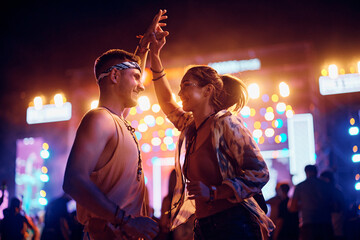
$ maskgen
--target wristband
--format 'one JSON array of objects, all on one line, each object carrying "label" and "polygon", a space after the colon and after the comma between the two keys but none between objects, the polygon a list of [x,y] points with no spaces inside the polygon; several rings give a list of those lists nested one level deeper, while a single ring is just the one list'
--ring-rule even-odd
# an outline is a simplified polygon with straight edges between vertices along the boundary
[{"label": "wristband", "polygon": [[154,73],[162,73],[164,71],[164,67],[162,70],[158,71],[156,71],[150,67],[150,70]]},{"label": "wristband", "polygon": [[162,78],[167,74],[165,73],[160,76],[156,78],[153,78],[152,81],[156,81]]},{"label": "wristband", "polygon": [[211,186],[210,188],[209,186],[209,191],[210,195],[209,198],[209,202],[212,203],[215,199],[216,196],[215,196],[217,188],[215,186]]}]

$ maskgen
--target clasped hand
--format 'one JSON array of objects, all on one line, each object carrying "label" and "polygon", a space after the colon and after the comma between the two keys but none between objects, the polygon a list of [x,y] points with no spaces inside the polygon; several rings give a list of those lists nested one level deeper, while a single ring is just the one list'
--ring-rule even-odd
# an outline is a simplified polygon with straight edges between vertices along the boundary
[{"label": "clasped hand", "polygon": [[191,181],[187,183],[187,188],[189,195],[188,199],[196,199],[205,201],[209,201],[210,197],[210,191],[209,187],[202,182],[200,181]]}]

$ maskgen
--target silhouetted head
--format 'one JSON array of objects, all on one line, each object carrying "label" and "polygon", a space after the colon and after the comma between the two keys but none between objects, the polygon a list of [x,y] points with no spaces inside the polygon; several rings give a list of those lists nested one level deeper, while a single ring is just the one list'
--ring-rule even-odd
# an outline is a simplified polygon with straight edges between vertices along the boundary
[{"label": "silhouetted head", "polygon": [[307,178],[312,177],[317,177],[317,167],[314,165],[308,165],[305,167],[305,171]]}]

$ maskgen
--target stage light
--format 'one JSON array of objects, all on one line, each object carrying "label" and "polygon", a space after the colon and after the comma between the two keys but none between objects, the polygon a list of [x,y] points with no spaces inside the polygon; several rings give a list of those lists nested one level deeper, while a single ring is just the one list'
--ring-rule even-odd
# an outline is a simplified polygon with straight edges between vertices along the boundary
[{"label": "stage light", "polygon": [[253,83],[249,85],[248,88],[249,97],[252,99],[256,99],[259,98],[260,94],[260,89],[258,84],[254,83]]},{"label": "stage light", "polygon": [[150,115],[148,115],[144,117],[144,120],[146,124],[150,127],[156,126],[155,125],[155,121],[156,123],[154,116]]},{"label": "stage light", "polygon": [[161,139],[157,137],[153,137],[155,138],[152,138],[151,143],[153,146],[159,146],[161,143]]},{"label": "stage light", "polygon": [[167,145],[168,150],[172,151],[175,150],[176,146],[173,142],[172,144]]},{"label": "stage light", "polygon": [[160,116],[156,118],[156,123],[157,125],[161,125],[164,124],[165,121],[163,117]]},{"label": "stage light", "polygon": [[280,94],[282,97],[288,97],[290,94],[290,90],[288,84],[284,83],[286,82],[282,82],[279,84],[279,88]]},{"label": "stage light", "polygon": [[253,108],[250,108],[250,115],[251,117],[255,116],[256,112],[257,111]]},{"label": "stage light", "polygon": [[283,114],[285,112],[286,108],[286,104],[282,102],[278,102],[280,103],[277,103],[276,108],[276,110],[278,114]]},{"label": "stage light", "polygon": [[353,118],[350,119],[350,124],[353,125],[355,124],[355,119]]},{"label": "stage light", "polygon": [[169,145],[173,143],[173,138],[169,136],[165,136],[167,137],[164,137],[163,142],[167,145]]},{"label": "stage light", "polygon": [[48,182],[49,180],[49,176],[46,174],[41,174],[40,176],[40,180],[43,182]]},{"label": "stage light", "polygon": [[281,137],[278,135],[276,135],[275,137],[275,141],[278,145],[281,141]]},{"label": "stage light", "polygon": [[44,150],[48,150],[49,148],[49,147],[48,143],[44,143],[43,142],[42,147]]},{"label": "stage light", "polygon": [[148,130],[148,126],[144,123],[142,123],[138,125],[138,130],[141,132],[146,132]]},{"label": "stage light", "polygon": [[274,121],[276,122],[274,124],[276,128],[281,128],[283,125],[283,120],[282,119],[278,119]]},{"label": "stage light", "polygon": [[274,129],[270,128],[267,128],[265,131],[265,135],[268,137],[272,137],[273,136],[275,132]]},{"label": "stage light", "polygon": [[135,130],[135,135],[137,139],[137,140],[141,140],[142,136],[142,134],[140,132],[136,131]]},{"label": "stage light", "polygon": [[165,131],[161,129],[161,130],[158,131],[158,136],[161,138],[165,137]]},{"label": "stage light", "polygon": [[269,96],[267,94],[263,94],[265,95],[262,95],[262,98],[263,102],[268,102],[269,100]]},{"label": "stage light", "polygon": [[158,113],[161,109],[159,105],[160,104],[153,104],[152,106],[152,110],[154,113]]},{"label": "stage light", "polygon": [[353,154],[352,157],[352,162],[356,163],[359,162],[360,162],[360,154]]},{"label": "stage light", "polygon": [[240,112],[241,114],[244,118],[248,118],[250,115],[250,108],[248,106],[245,106],[245,108],[244,106]]},{"label": "stage light", "polygon": [[355,190],[359,191],[360,189],[360,182],[357,182],[355,185]]},{"label": "stage light", "polygon": [[54,96],[54,102],[56,106],[56,107],[60,107],[63,106],[64,102],[63,95],[59,93],[55,95]]},{"label": "stage light", "polygon": [[322,77],[323,76],[327,76],[328,73],[326,69],[322,69],[321,72]]},{"label": "stage light", "polygon": [[263,116],[266,114],[266,109],[265,108],[261,108],[260,111],[260,115]]},{"label": "stage light", "polygon": [[133,120],[132,122],[131,120],[131,125],[133,128],[137,128],[139,123],[137,120]]},{"label": "stage light", "polygon": [[360,61],[358,61],[357,65],[358,69],[358,73],[360,73]]},{"label": "stage light", "polygon": [[328,69],[329,73],[329,77],[333,79],[337,78],[338,76],[338,67],[334,64],[330,64],[332,65],[329,65]]},{"label": "stage light", "polygon": [[42,97],[38,96],[34,98],[34,106],[35,110],[41,110],[43,106],[43,101]]},{"label": "stage light", "polygon": [[40,196],[42,197],[46,197],[46,191],[42,190],[40,192]]},{"label": "stage light", "polygon": [[262,135],[259,139],[259,143],[258,141],[259,144],[263,144],[265,140],[263,136]]},{"label": "stage light", "polygon": [[360,178],[360,174],[356,174],[355,179],[357,182]]},{"label": "stage light", "polygon": [[355,71],[356,71],[354,66],[351,66],[349,70],[351,74],[355,73]]},{"label": "stage light", "polygon": [[178,128],[173,128],[172,132],[173,130],[173,136],[178,136],[182,133],[176,129]]},{"label": "stage light", "polygon": [[255,129],[253,132],[253,137],[258,138],[260,138],[262,135],[262,131],[259,129]]},{"label": "stage light", "polygon": [[254,124],[254,128],[257,129],[261,128],[261,123],[258,121],[257,120]]},{"label": "stage light", "polygon": [[151,151],[151,146],[149,144],[145,143],[141,146],[142,151],[146,153]]},{"label": "stage light", "polygon": [[163,151],[167,151],[167,145],[164,143],[162,143],[160,147],[161,150]]},{"label": "stage light", "polygon": [[294,116],[294,112],[291,110],[287,110],[286,113],[286,117],[288,118],[292,118]]},{"label": "stage light", "polygon": [[354,153],[358,151],[358,146],[356,145],[353,146],[353,151]]},{"label": "stage light", "polygon": [[281,133],[280,136],[281,142],[283,143],[287,141],[287,135],[285,133]]},{"label": "stage light", "polygon": [[344,75],[345,73],[345,69],[341,68],[339,72],[340,72],[341,75]]},{"label": "stage light", "polygon": [[268,126],[268,122],[265,121],[261,123],[261,127],[262,129],[266,129]]},{"label": "stage light", "polygon": [[277,94],[273,94],[271,98],[273,102],[278,102],[279,98]]},{"label": "stage light", "polygon": [[41,171],[42,173],[46,174],[48,172],[48,168],[46,166],[42,166]]},{"label": "stage light", "polygon": [[50,156],[50,154],[48,150],[43,149],[42,151],[41,149],[40,156],[44,159],[48,159]]},{"label": "stage light", "polygon": [[354,136],[359,134],[359,128],[356,126],[352,127],[350,127],[348,131],[350,135]]},{"label": "stage light", "polygon": [[273,113],[274,112],[272,107],[267,107],[266,110],[266,112],[272,112]]},{"label": "stage light", "polygon": [[48,204],[48,200],[45,198],[39,198],[38,203],[39,201],[39,204],[44,206]]},{"label": "stage light", "polygon": [[142,96],[138,98],[138,101],[139,107],[142,111],[146,111],[150,109],[150,101],[148,97],[146,96]]},{"label": "stage light", "polygon": [[99,101],[97,100],[93,100],[90,105],[90,109],[94,109],[98,107]]},{"label": "stage light", "polygon": [[172,137],[173,135],[173,133],[172,128],[169,128],[165,130],[165,136],[169,136]]},{"label": "stage light", "polygon": [[274,118],[274,113],[272,112],[267,112],[265,115],[265,119],[268,121],[272,121]]}]

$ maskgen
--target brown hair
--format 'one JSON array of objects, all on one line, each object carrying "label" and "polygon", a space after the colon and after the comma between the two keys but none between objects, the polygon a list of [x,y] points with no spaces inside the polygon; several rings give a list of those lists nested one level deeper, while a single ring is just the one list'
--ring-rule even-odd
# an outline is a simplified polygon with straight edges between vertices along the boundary
[{"label": "brown hair", "polygon": [[112,66],[120,62],[129,61],[137,62],[140,65],[141,60],[138,56],[123,50],[117,49],[111,49],[99,56],[95,61],[94,68],[94,72],[96,79],[98,78],[101,73],[105,71]]},{"label": "brown hair", "polygon": [[194,77],[197,81],[200,87],[203,87],[209,84],[210,84],[214,87],[214,91],[211,97],[211,101],[213,106],[214,107],[216,112],[222,109],[222,104],[220,100],[220,98],[223,86],[223,83],[219,75],[216,71],[216,70],[208,66],[204,65],[196,65],[198,66],[193,66],[188,69],[184,77],[189,74],[190,75]]},{"label": "brown hair", "polygon": [[223,75],[220,76],[223,82],[223,89],[222,93],[221,98],[220,98],[223,105],[223,109],[227,109],[231,107],[234,107],[230,110],[237,112],[243,108],[247,102],[248,98],[248,95],[247,88],[244,82],[238,78],[234,76],[227,74]]}]

